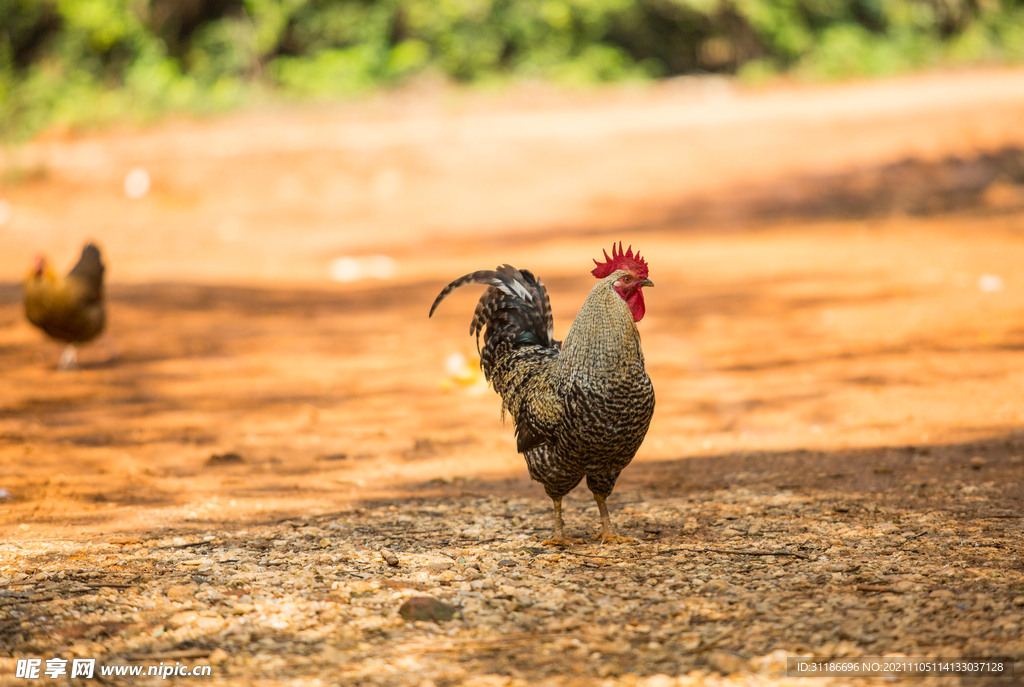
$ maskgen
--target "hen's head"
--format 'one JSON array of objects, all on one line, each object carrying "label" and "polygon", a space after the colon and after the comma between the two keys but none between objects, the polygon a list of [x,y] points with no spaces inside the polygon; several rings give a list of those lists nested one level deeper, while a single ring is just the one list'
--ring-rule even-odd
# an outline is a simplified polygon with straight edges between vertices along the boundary
[{"label": "hen's head", "polygon": [[39,277],[45,274],[50,269],[48,260],[45,255],[37,254],[34,259],[32,270],[30,273],[30,277]]},{"label": "hen's head", "polygon": [[613,243],[613,251],[611,257],[604,251],[605,262],[594,261],[596,265],[592,273],[597,279],[603,279],[611,275],[617,275],[612,284],[616,292],[623,298],[630,310],[636,322],[640,321],[646,313],[642,288],[654,285],[648,278],[648,265],[638,253],[634,255],[631,246],[623,253],[621,241],[617,247]]}]

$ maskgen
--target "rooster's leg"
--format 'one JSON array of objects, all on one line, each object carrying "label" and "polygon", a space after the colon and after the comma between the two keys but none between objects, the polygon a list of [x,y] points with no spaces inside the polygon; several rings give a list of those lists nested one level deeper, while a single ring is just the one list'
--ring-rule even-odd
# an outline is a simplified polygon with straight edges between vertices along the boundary
[{"label": "rooster's leg", "polygon": [[634,542],[635,538],[620,536],[616,534],[611,523],[606,503],[606,497],[594,492],[594,497],[599,509],[602,525],[602,531],[593,537],[594,540],[599,540],[603,543],[625,543]]},{"label": "rooster's leg", "polygon": [[78,368],[77,359],[77,349],[73,344],[68,344],[62,352],[59,360],[58,369],[63,370],[70,370]]},{"label": "rooster's leg", "polygon": [[624,543],[636,541],[634,539],[617,535],[611,523],[606,503],[607,497],[611,494],[618,476],[619,472],[612,473],[596,473],[587,475],[587,486],[591,491],[598,506],[602,524],[602,531],[593,537],[594,540],[599,540],[603,543]]},{"label": "rooster's leg", "polygon": [[555,521],[555,532],[553,538],[542,542],[542,545],[567,546],[574,544],[583,543],[583,541],[578,539],[569,539],[564,536],[564,524],[562,514],[562,497],[552,497],[554,507]]}]

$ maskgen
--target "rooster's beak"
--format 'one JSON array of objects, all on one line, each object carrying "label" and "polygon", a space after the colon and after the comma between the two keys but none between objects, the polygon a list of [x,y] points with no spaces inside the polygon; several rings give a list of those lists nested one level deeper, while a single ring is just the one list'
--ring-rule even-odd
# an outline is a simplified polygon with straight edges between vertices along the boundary
[{"label": "rooster's beak", "polygon": [[654,286],[653,282],[649,279],[645,278],[644,280],[640,282],[639,286],[642,287],[652,287]]}]

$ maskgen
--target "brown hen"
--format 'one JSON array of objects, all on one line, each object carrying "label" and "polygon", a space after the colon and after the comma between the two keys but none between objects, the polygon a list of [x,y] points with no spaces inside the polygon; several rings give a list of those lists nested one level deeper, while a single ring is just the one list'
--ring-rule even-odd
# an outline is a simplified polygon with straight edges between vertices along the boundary
[{"label": "brown hen", "polygon": [[70,369],[77,366],[77,345],[95,339],[103,330],[105,323],[105,310],[103,288],[103,277],[105,269],[98,248],[90,243],[85,246],[78,262],[65,277],[57,274],[44,256],[37,257],[35,265],[24,284],[24,305],[27,319],[51,337],[67,344],[60,358],[59,369]]}]

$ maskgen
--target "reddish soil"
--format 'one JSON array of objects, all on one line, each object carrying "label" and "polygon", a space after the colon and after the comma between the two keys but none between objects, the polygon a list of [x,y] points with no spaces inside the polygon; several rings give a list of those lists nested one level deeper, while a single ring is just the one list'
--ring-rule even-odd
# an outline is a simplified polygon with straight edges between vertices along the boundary
[{"label": "reddish soil", "polygon": [[[258,111],[205,121],[175,120],[144,129],[51,135],[3,154],[0,193],[11,209],[0,233],[0,485],[0,525],[11,540],[88,539],[129,532],[194,531],[329,512],[382,499],[511,492],[545,504],[542,489],[529,481],[496,397],[477,380],[453,381],[444,364],[452,353],[475,354],[467,329],[477,291],[459,291],[429,320],[426,313],[439,288],[460,274],[506,262],[533,270],[549,285],[560,339],[592,284],[589,261],[618,239],[644,252],[654,281],[640,329],[658,405],[646,442],[619,484],[621,492],[703,491],[733,484],[898,495],[929,479],[989,480],[1005,486],[996,508],[1019,514],[1024,483],[1017,448],[1024,423],[1024,126],[1024,70],[923,75],[881,82],[745,90],[714,79],[574,94],[525,89],[496,96],[440,91],[402,93],[348,105]],[[81,370],[56,371],[59,348],[22,319],[19,282],[37,250],[70,267],[86,239],[99,241],[108,264],[109,330],[80,352]],[[331,281],[333,260],[378,254],[394,260],[349,284]],[[122,179],[134,166],[147,169],[153,188],[139,201],[125,198]],[[942,456],[936,469],[891,470],[928,450]],[[972,471],[970,458],[997,455]]]},{"label": "reddish soil", "polygon": [[[3,194],[13,210],[2,235],[0,325],[2,482],[15,497],[0,513],[30,536],[64,536],[67,525],[97,531],[179,521],[219,497],[218,517],[250,517],[253,509],[301,512],[436,477],[525,476],[494,397],[440,389],[446,355],[474,350],[465,331],[475,293],[458,293],[429,321],[425,312],[440,286],[462,273],[504,262],[531,268],[550,284],[558,332],[563,335],[590,285],[587,264],[615,239],[632,243],[649,256],[655,282],[642,332],[659,408],[638,463],[748,449],[831,448],[959,441],[1011,432],[1022,425],[1020,351],[1024,341],[1022,181],[977,160],[980,154],[1024,145],[1024,71],[926,75],[885,82],[745,91],[713,79],[575,95],[526,91],[499,96],[415,92],[348,106],[258,112],[209,121],[173,121],[145,130],[47,138],[6,154]],[[69,266],[88,237],[100,241],[108,263],[110,327],[100,342],[82,351],[83,370],[69,375],[53,370],[58,348],[22,320],[17,283],[38,250]],[[335,285],[328,277],[332,258],[382,253],[397,261],[393,278]],[[149,170],[153,190],[140,201],[124,197],[122,178],[135,165]],[[203,469],[209,455],[234,451],[245,457],[246,468]],[[966,190],[966,201],[950,213],[925,211]],[[977,285],[985,273],[1001,277],[1003,290],[986,294]],[[366,460],[320,460],[341,453]]]}]

